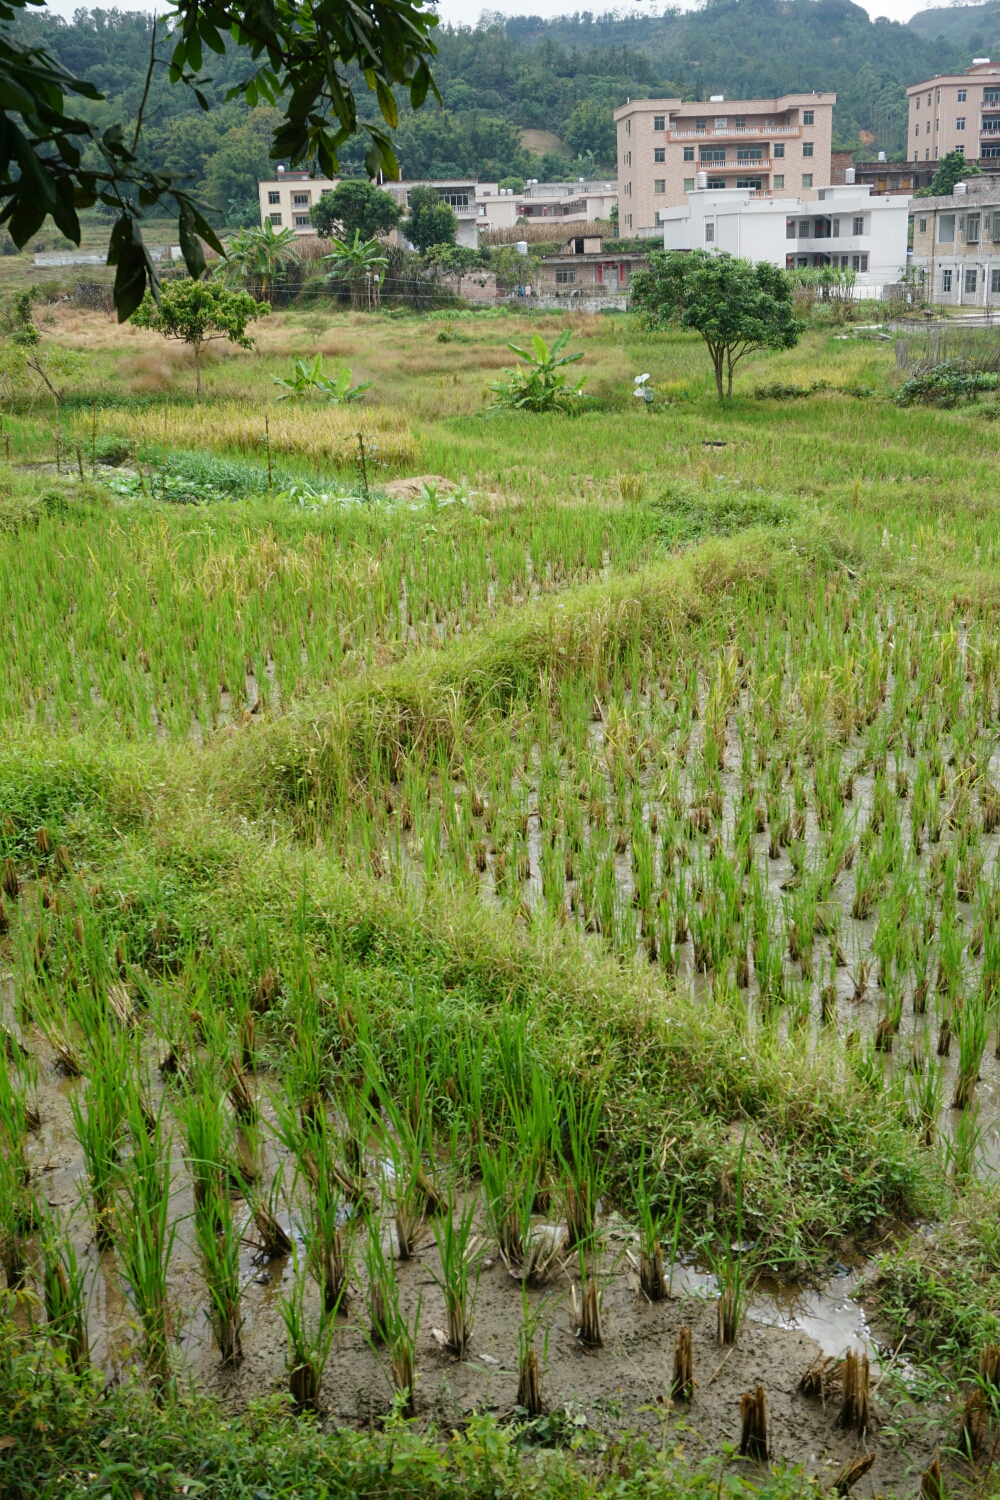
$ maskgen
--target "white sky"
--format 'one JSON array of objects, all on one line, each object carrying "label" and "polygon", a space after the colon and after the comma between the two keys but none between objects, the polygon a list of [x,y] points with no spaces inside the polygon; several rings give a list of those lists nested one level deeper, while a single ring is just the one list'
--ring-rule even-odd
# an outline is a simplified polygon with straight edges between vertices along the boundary
[{"label": "white sky", "polygon": [[[508,14],[533,14],[547,18],[587,10],[597,15],[610,8],[641,10],[644,0],[610,0],[537,0],[438,0],[438,9],[443,23],[474,25],[484,8]],[[904,22],[925,5],[911,0],[879,0],[864,7],[872,17],[885,16],[892,20]],[[96,4],[108,9],[113,0],[49,0],[48,9],[52,12],[70,18],[75,10],[84,4],[91,6]],[[122,9],[167,10],[169,5],[163,0],[156,6],[149,0],[114,0]],[[662,7],[658,0],[649,0],[650,7],[657,13]],[[681,0],[683,9],[690,8]],[[940,5],[944,0],[933,0]]]},{"label": "white sky", "polygon": [[[597,14],[609,9],[642,11],[644,0],[632,0],[632,3],[603,3],[599,0],[486,0],[486,6],[483,0],[438,0],[438,10],[443,23],[474,25],[484,7],[508,15],[523,14],[539,15],[546,18],[587,10]],[[880,0],[880,3],[864,4],[864,0],[859,0],[872,18],[884,16],[891,20],[905,22],[918,10],[925,8],[924,4],[908,0]],[[657,0],[650,0],[650,8],[657,14],[663,7]],[[692,8],[681,0],[681,9]],[[932,0],[938,5],[947,0]]]}]

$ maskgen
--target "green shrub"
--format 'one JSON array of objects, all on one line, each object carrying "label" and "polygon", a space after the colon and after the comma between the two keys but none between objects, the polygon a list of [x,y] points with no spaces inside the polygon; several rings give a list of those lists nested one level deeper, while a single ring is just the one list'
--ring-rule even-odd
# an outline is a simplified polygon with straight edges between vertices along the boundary
[{"label": "green shrub", "polygon": [[965,362],[957,360],[944,360],[929,370],[909,378],[900,389],[895,399],[898,406],[905,407],[915,404],[931,404],[947,408],[956,406],[963,398],[971,400],[981,391],[996,390],[998,383],[998,374],[970,368]]}]

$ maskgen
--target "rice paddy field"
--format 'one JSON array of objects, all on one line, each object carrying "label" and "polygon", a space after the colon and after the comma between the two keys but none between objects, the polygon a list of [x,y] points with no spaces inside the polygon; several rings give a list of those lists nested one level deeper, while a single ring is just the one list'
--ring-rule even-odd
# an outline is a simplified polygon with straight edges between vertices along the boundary
[{"label": "rice paddy field", "polygon": [[[200,404],[189,357],[153,335],[59,305],[40,322],[42,359],[62,399],[9,381],[0,434],[0,1267],[0,1496],[652,1496],[993,1495],[1000,1433],[1000,676],[996,402],[899,408],[893,338],[881,330],[811,324],[796,350],[746,359],[731,404],[717,405],[704,346],[688,334],[648,334],[628,316],[276,312],[258,325],[255,349],[207,356]],[[489,411],[490,386],[527,336],[570,328],[590,398],[576,415]],[[278,402],[272,378],[315,353],[373,387],[359,405]],[[651,412],[631,394],[645,371],[658,392]]]}]

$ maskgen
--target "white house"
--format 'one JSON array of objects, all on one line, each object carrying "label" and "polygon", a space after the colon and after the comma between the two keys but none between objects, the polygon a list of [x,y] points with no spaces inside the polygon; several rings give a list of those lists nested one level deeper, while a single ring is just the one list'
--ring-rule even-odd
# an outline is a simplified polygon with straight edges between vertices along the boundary
[{"label": "white house", "polygon": [[738,189],[714,190],[699,185],[684,205],[659,211],[665,249],[713,249],[754,261],[766,261],[787,269],[828,266],[855,271],[863,295],[880,295],[883,285],[899,282],[907,264],[907,229],[910,195],[875,195],[869,187],[850,185],[819,188],[816,200],[778,199]]}]

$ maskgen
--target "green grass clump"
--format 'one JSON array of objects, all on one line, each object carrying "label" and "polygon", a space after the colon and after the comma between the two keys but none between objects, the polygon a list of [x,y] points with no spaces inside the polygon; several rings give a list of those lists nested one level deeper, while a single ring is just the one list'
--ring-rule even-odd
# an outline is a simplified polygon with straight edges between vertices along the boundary
[{"label": "green grass clump", "polygon": [[[215,1500],[240,1500],[248,1494],[378,1493],[387,1500],[493,1500],[500,1494],[521,1500],[540,1492],[564,1500],[594,1500],[612,1491],[617,1500],[716,1500],[719,1481],[719,1462],[689,1463],[671,1444],[662,1449],[635,1435],[616,1455],[613,1480],[607,1479],[601,1457],[607,1445],[604,1436],[548,1419],[556,1443],[526,1459],[518,1426],[500,1426],[491,1415],[473,1416],[462,1430],[444,1434],[393,1418],[383,1434],[357,1433],[294,1416],[287,1398],[278,1396],[252,1402],[244,1416],[234,1417],[202,1393],[195,1402],[181,1399],[161,1409],[135,1392],[113,1388],[102,1395],[96,1382],[75,1380],[48,1357],[42,1337],[18,1335],[6,1319],[0,1326],[0,1370],[5,1398],[5,1447],[0,1458],[0,1472],[7,1494],[49,1500],[81,1500],[93,1494],[94,1474],[108,1475],[111,1494],[171,1494],[203,1475]],[[792,1467],[726,1478],[732,1500],[819,1500],[820,1486]],[[38,1416],[38,1372],[44,1366],[47,1378],[43,1419]],[[575,1453],[559,1446],[560,1432],[574,1436]]]},{"label": "green grass clump", "polygon": [[873,1288],[879,1312],[891,1322],[897,1343],[905,1332],[910,1357],[954,1380],[978,1374],[980,1353],[986,1345],[1000,1343],[1000,1232],[998,1228],[998,1195],[995,1188],[976,1185],[954,1202],[946,1220],[932,1229],[908,1238],[881,1259]]}]

